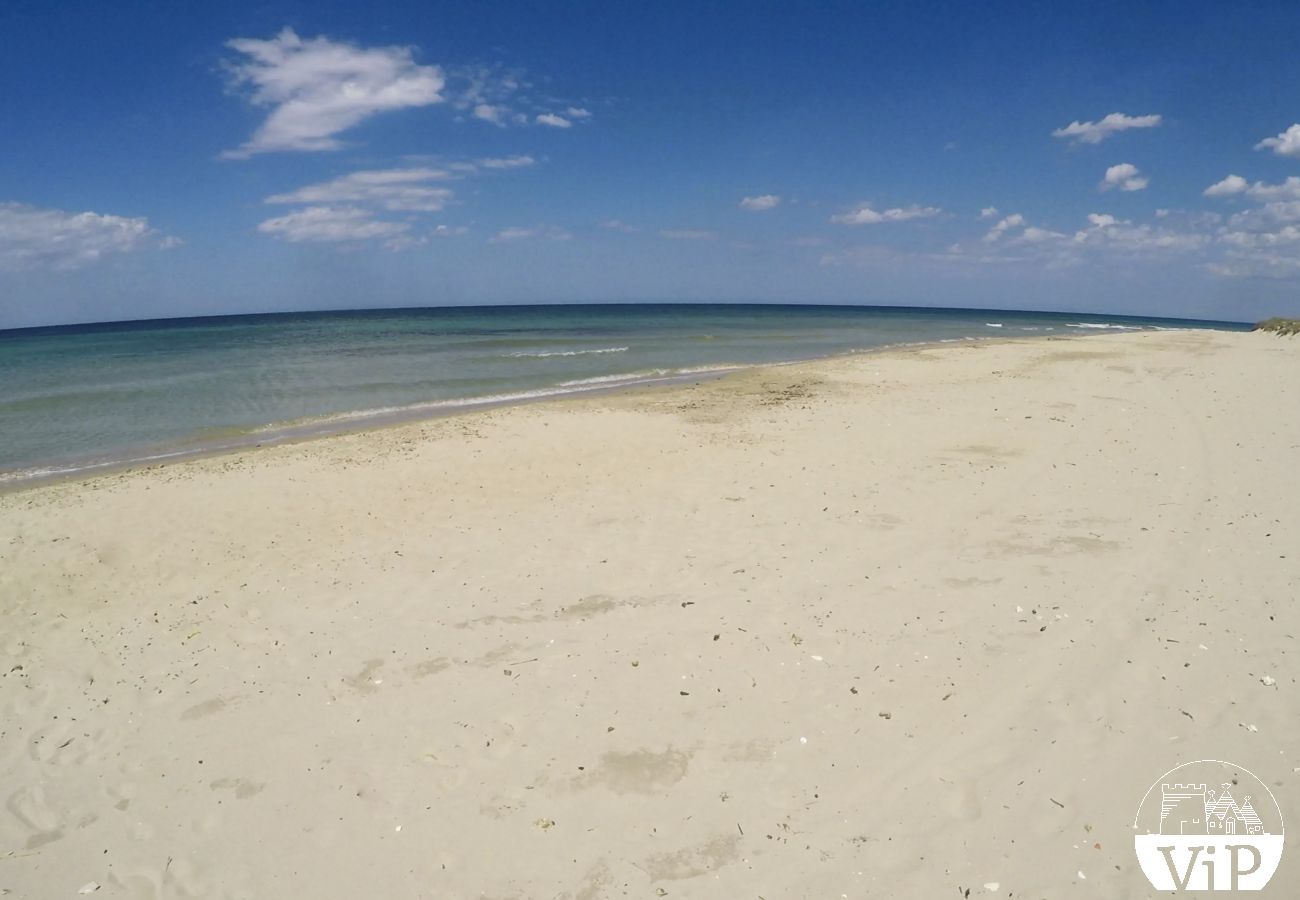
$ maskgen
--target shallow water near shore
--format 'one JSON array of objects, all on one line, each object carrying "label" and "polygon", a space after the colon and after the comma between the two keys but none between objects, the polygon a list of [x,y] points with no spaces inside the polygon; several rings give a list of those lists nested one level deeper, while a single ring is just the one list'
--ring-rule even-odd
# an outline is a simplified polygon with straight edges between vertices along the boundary
[{"label": "shallow water near shore", "polygon": [[407,417],[721,372],[737,367],[813,358],[909,343],[1169,327],[1243,328],[1230,323],[1051,313],[921,308],[713,304],[669,304],[446,308],[257,315],[85,325],[0,332],[0,480],[10,482],[346,429]]}]

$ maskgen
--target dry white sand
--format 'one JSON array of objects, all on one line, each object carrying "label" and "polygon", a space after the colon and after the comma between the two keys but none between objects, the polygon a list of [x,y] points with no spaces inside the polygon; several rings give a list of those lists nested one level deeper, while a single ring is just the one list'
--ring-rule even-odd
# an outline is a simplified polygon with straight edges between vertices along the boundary
[{"label": "dry white sand", "polygon": [[[1300,343],[1255,334],[1158,332],[908,350],[749,372],[701,385],[519,407],[0,495],[0,891],[17,898],[70,898],[94,882],[99,897],[402,898],[776,898],[1152,896],[1133,858],[1131,820],[1146,787],[1179,762],[1227,758],[1260,775],[1288,811],[1300,812],[1300,612]],[[1270,888],[1280,898],[1300,890],[1300,848],[1291,850]]]}]

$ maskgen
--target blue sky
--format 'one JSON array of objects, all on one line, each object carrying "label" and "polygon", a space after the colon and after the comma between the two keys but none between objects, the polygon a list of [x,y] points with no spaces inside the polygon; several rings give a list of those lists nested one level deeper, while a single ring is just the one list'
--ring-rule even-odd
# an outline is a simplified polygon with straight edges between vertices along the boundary
[{"label": "blue sky", "polygon": [[629,3],[493,4],[276,2],[201,4],[8,1],[0,19],[0,327],[273,310],[488,303],[735,300],[1062,309],[1248,320],[1300,309],[1300,4]]}]

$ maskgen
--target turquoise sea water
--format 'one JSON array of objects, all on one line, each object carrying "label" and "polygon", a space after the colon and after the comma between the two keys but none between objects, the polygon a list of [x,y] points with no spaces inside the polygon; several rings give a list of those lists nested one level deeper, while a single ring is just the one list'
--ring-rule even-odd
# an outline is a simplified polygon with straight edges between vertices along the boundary
[{"label": "turquoise sea water", "polygon": [[323,432],[406,416],[430,415],[484,403],[503,402],[698,375],[740,366],[813,358],[906,343],[1160,327],[1246,327],[1229,323],[1047,313],[902,308],[691,304],[447,308],[219,317],[0,331],[0,482]]}]

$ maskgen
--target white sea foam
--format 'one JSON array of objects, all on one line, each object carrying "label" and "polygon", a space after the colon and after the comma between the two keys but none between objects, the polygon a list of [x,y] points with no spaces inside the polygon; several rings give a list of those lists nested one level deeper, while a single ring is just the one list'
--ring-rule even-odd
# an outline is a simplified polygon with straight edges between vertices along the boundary
[{"label": "white sea foam", "polygon": [[1135,330],[1142,330],[1137,326],[1132,326],[1108,323],[1066,323],[1065,327],[1079,328],[1098,329]]},{"label": "white sea foam", "polygon": [[614,374],[563,381],[558,384],[559,388],[574,388],[593,387],[663,377],[671,374],[670,370],[664,369],[656,369],[643,372]]},{"label": "white sea foam", "polygon": [[985,323],[986,327],[995,328],[1002,328],[1004,324],[1000,323]]},{"label": "white sea foam", "polygon": [[412,404],[377,407],[337,413],[306,419],[268,424],[251,430],[250,434],[287,434],[298,435],[329,431],[347,422],[377,420],[395,416],[417,416],[422,413],[515,403],[598,390],[606,388],[674,380],[700,374],[719,374],[745,367],[735,365],[672,369],[658,369],[593,377],[562,382],[554,386],[521,391],[436,400]]},{"label": "white sea foam", "polygon": [[684,377],[697,374],[721,373],[743,368],[739,366],[702,366],[673,369],[656,369],[630,373],[613,374],[565,381],[559,383],[560,388],[580,389],[622,384],[632,384],[660,379]]},{"label": "white sea foam", "polygon": [[558,351],[519,351],[510,353],[509,356],[516,358],[534,358],[567,357],[587,355],[619,353],[629,351],[628,346],[604,348]]},{"label": "white sea foam", "polygon": [[146,455],[105,460],[99,459],[86,462],[66,465],[23,469],[5,472],[0,472],[0,484],[59,477],[127,465],[142,465],[192,455],[196,452],[188,449]]}]

